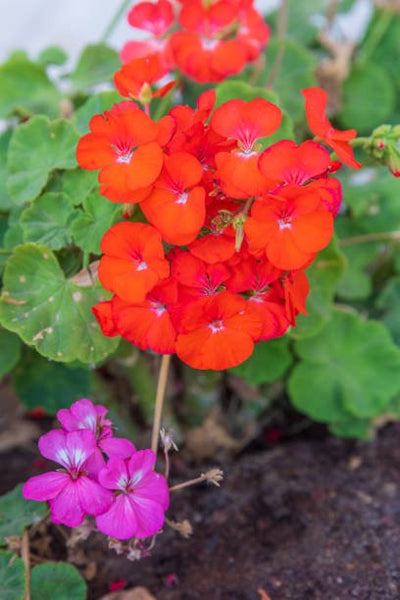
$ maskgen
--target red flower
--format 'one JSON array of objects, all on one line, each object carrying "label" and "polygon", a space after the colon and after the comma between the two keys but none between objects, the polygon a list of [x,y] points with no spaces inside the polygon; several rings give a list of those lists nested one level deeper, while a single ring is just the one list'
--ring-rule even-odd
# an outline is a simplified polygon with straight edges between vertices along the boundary
[{"label": "red flower", "polygon": [[150,225],[140,223],[122,222],[111,227],[104,236],[101,243],[101,249],[104,254],[100,261],[99,270],[99,278],[103,286],[114,293],[127,302],[144,302],[147,293],[162,279],[169,276],[169,263],[164,257],[164,251],[160,234]]},{"label": "red flower", "polygon": [[164,168],[160,176],[155,183],[152,191],[141,205],[143,211],[146,217],[160,232],[164,240],[171,244],[186,245],[194,240],[202,227],[205,219],[205,189],[199,185],[203,175],[203,168],[196,157],[182,151],[165,158]]},{"label": "red flower", "polygon": [[245,223],[244,228],[248,240],[250,252],[257,255],[265,251],[267,257],[273,265],[283,270],[303,268],[313,260],[318,251],[327,246],[333,234],[333,216],[322,204],[319,196],[312,188],[295,186],[288,186],[281,189],[279,194],[266,196],[255,201],[251,211],[251,215]]},{"label": "red flower", "polygon": [[120,334],[115,324],[112,312],[112,301],[104,301],[97,304],[92,307],[92,311],[96,318],[100,326],[102,332],[104,336],[110,337],[114,337]]},{"label": "red flower", "polygon": [[164,95],[175,85],[174,81],[167,84],[153,92],[150,85],[158,81],[169,71],[156,54],[152,54],[145,57],[131,60],[128,64],[123,65],[121,69],[115,73],[114,78],[115,85],[121,95],[126,97],[135,99],[144,104],[148,104],[153,97],[159,97]]},{"label": "red flower", "polygon": [[222,289],[221,287],[231,274],[229,269],[222,263],[208,264],[193,255],[189,252],[185,252],[178,250],[174,250],[167,256],[171,261],[171,274],[177,281],[180,285],[179,290],[179,298],[180,302],[186,302],[206,296],[213,295]]},{"label": "red flower", "polygon": [[176,353],[183,361],[193,368],[223,370],[237,365],[244,361],[252,354],[254,346],[254,340],[259,336],[262,326],[258,316],[250,310],[245,299],[229,292],[220,293],[188,304],[181,312],[180,317],[177,321],[178,335],[176,346]]},{"label": "red flower", "polygon": [[91,133],[80,138],[77,149],[77,159],[80,166],[85,169],[92,170],[99,170],[100,193],[115,202],[140,202],[150,190],[149,186],[155,181],[161,171],[163,163],[163,153],[158,140],[162,128],[143,112],[132,102],[124,102],[117,105],[103,115],[95,115],[90,122]]},{"label": "red flower", "polygon": [[332,148],[340,159],[346,164],[354,168],[361,168],[361,164],[354,159],[354,152],[352,147],[349,143],[349,141],[356,138],[357,133],[355,129],[341,131],[334,128],[325,114],[328,99],[328,95],[326,91],[320,88],[315,87],[303,90],[302,93],[306,101],[305,108],[308,125],[313,134],[319,138]]}]

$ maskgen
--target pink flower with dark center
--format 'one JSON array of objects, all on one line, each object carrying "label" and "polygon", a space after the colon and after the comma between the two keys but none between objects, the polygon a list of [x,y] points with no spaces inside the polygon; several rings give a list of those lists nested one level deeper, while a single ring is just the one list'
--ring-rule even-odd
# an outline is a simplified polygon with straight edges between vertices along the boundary
[{"label": "pink flower with dark center", "polygon": [[99,473],[99,481],[105,488],[116,491],[114,501],[109,510],[96,518],[96,523],[99,530],[106,535],[119,539],[128,539],[132,537],[144,539],[158,532],[162,526],[165,518],[164,514],[169,505],[169,495],[167,483],[163,476],[153,471],[156,457],[152,450],[142,450],[133,454],[129,461],[118,458],[111,458],[106,467]]},{"label": "pink flower with dark center", "polygon": [[[70,409],[62,409],[58,411],[57,417],[65,431],[90,430],[94,435],[97,443],[98,449],[91,458],[91,467],[94,471],[98,472],[105,464],[101,454],[101,450],[109,457],[129,458],[135,450],[134,444],[125,438],[113,438],[112,422],[105,417],[108,411],[103,405],[94,405],[89,399],[80,399],[71,405]],[[97,469],[94,464],[94,460],[97,464]]]},{"label": "pink flower with dark center", "polygon": [[86,515],[98,515],[108,510],[113,500],[111,492],[100,485],[93,478],[88,466],[89,459],[96,450],[96,442],[93,432],[86,430],[67,432],[60,430],[54,430],[42,436],[39,440],[39,450],[44,457],[61,465],[62,469],[46,473],[30,478],[23,486],[22,493],[26,499],[41,501],[49,501],[52,521],[76,528],[81,524]]}]

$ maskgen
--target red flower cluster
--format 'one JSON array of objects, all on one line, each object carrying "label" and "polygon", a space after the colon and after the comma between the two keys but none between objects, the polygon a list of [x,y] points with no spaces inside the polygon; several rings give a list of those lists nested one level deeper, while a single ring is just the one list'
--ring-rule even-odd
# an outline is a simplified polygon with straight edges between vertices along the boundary
[{"label": "red flower cluster", "polygon": [[247,63],[255,60],[266,46],[269,36],[269,29],[262,17],[253,7],[253,0],[217,0],[206,2],[199,0],[187,0],[179,2],[171,2],[167,0],[159,0],[155,3],[142,2],[133,7],[128,15],[128,22],[134,27],[147,32],[150,36],[145,40],[127,42],[121,53],[122,62],[128,63],[134,59],[140,59],[151,54],[156,55],[166,72],[175,66],[189,77],[200,83],[217,82],[241,71]]},{"label": "red flower cluster", "polygon": [[[304,271],[329,243],[333,233],[333,222],[341,203],[340,182],[329,175],[335,168],[326,149],[314,140],[299,144],[285,139],[260,150],[266,139],[279,128],[282,114],[278,107],[264,99],[250,101],[230,100],[214,110],[215,92],[209,91],[201,95],[196,110],[179,104],[157,123],[130,101],[120,103],[104,114],[93,117],[90,124],[91,132],[81,139],[77,151],[78,162],[85,169],[99,170],[100,192],[113,202],[138,203],[149,224],[127,221],[114,225],[103,237],[99,276],[104,287],[113,293],[113,299],[96,305],[93,309],[105,336],[120,335],[140,348],[166,354],[174,352],[191,367],[202,369],[225,369],[239,364],[251,355],[255,343],[283,335],[299,313],[304,313],[309,285]],[[324,102],[314,98],[323,91],[314,88],[304,91],[307,115],[311,128],[321,141],[333,146],[343,162],[356,166],[348,141],[352,132],[338,132],[331,127],[324,113]],[[210,22],[230,23],[225,16],[232,11],[246,12],[240,1],[228,0],[209,4],[207,20],[195,21],[212,30]],[[151,22],[154,36],[163,30],[171,15],[168,0],[161,0],[150,9],[159,17]],[[138,13],[149,26],[143,15],[151,8],[141,3],[131,13],[131,21],[136,21]],[[193,0],[185,2],[181,13],[189,20],[186,5],[205,12],[202,4]]]}]

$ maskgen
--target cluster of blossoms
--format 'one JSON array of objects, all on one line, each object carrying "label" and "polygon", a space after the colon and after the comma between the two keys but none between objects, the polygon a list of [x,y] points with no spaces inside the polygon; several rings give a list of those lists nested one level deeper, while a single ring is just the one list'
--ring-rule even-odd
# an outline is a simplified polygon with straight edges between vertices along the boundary
[{"label": "cluster of blossoms", "polygon": [[165,478],[153,470],[156,456],[152,450],[137,450],[129,440],[113,437],[112,422],[106,418],[107,409],[86,399],[76,401],[69,409],[61,409],[56,416],[63,427],[43,435],[39,440],[39,450],[44,457],[60,465],[60,469],[32,477],[23,486],[23,494],[26,499],[49,502],[53,522],[73,527],[79,527],[87,515],[95,517],[98,530],[108,536],[121,540],[133,538],[143,539],[156,534],[163,525],[169,502],[169,492]]},{"label": "cluster of blossoms", "polygon": [[[101,284],[115,296],[93,308],[105,336],[120,335],[143,350],[150,349],[161,354],[176,353],[184,362],[197,369],[225,369],[239,364],[252,354],[254,343],[283,335],[299,313],[304,313],[309,286],[304,271],[330,242],[342,195],[339,181],[330,176],[340,165],[318,141],[330,146],[344,163],[358,168],[349,140],[355,137],[356,131],[339,131],[333,128],[325,115],[327,96],[319,87],[303,90],[309,127],[319,141],[310,140],[298,145],[293,140],[283,140],[268,146],[264,141],[280,127],[282,113],[278,107],[261,97],[248,102],[239,99],[227,101],[214,110],[215,92],[211,89],[200,96],[196,109],[178,104],[157,123],[132,100],[123,101],[104,114],[91,118],[90,133],[80,139],[77,151],[78,162],[85,169],[99,170],[100,192],[111,201],[128,204],[132,214],[134,205],[140,205],[140,222],[127,221],[116,224],[105,234],[101,244],[102,254],[98,271]],[[125,94],[129,89],[129,78],[124,78]]]},{"label": "cluster of blossoms", "polygon": [[148,39],[130,41],[122,48],[121,60],[126,63],[152,55],[156,57],[160,74],[165,74],[173,68],[178,68],[182,73],[200,83],[218,82],[231,75],[237,74],[250,62],[256,60],[265,47],[269,37],[269,29],[262,17],[253,7],[253,0],[220,0],[205,2],[201,0],[159,0],[155,3],[142,2],[132,8],[128,15],[128,21],[130,25],[147,33]]}]

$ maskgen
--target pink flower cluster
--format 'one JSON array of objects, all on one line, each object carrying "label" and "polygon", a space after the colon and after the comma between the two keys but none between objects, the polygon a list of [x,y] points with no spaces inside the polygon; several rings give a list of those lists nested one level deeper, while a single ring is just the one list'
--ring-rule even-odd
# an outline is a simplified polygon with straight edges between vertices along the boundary
[{"label": "pink flower cluster", "polygon": [[25,498],[38,501],[49,501],[52,521],[72,527],[78,527],[87,515],[95,517],[98,530],[108,536],[122,540],[133,538],[144,539],[158,532],[163,525],[169,502],[168,486],[164,477],[153,471],[156,457],[152,450],[136,450],[133,444],[127,439],[113,437],[112,422],[106,418],[107,409],[101,405],[95,406],[89,399],[80,399],[69,408],[60,410],[56,415],[63,428],[44,434],[39,440],[39,450],[44,457],[61,465],[60,469],[30,478],[24,485],[22,491]]}]

